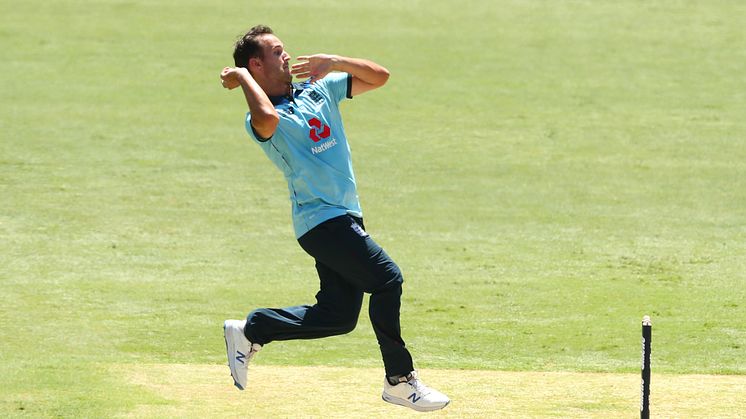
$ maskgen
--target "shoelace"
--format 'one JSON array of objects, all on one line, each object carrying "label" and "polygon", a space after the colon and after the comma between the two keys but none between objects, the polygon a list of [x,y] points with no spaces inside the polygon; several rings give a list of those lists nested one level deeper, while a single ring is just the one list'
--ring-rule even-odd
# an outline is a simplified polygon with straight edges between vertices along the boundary
[{"label": "shoelace", "polygon": [[249,351],[248,358],[251,359],[260,349],[261,351],[262,346],[258,344],[252,344]]},{"label": "shoelace", "polygon": [[250,361],[254,356],[262,347],[261,345],[257,344],[251,344],[249,350],[248,354],[246,356],[246,360],[247,362],[243,365],[248,368],[248,361]]},{"label": "shoelace", "polygon": [[416,391],[420,392],[423,396],[430,394],[432,390],[418,379],[416,378],[411,379],[413,380],[408,381],[408,384],[413,387]]}]

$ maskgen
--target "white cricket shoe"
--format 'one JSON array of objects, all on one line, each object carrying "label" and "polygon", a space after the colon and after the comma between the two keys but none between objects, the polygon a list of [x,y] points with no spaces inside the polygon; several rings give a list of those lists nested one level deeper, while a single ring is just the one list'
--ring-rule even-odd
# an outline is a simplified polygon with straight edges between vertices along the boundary
[{"label": "white cricket shoe", "polygon": [[260,350],[262,346],[258,344],[253,344],[244,336],[244,328],[247,320],[226,320],[224,323],[224,335],[229,365],[234,384],[240,391],[246,389],[248,364],[253,355]]},{"label": "white cricket shoe", "polygon": [[447,406],[450,401],[447,396],[433,389],[428,387],[418,379],[416,371],[414,371],[403,379],[408,381],[403,381],[395,385],[391,385],[386,378],[384,381],[384,388],[382,396],[383,400],[390,403],[405,406],[418,411],[431,411],[441,409]]}]

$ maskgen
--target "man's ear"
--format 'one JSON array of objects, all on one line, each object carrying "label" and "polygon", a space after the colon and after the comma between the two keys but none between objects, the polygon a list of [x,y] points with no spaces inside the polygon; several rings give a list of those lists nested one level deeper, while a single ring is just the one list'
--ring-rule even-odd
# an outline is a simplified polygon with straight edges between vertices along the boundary
[{"label": "man's ear", "polygon": [[259,58],[253,57],[249,59],[249,69],[252,70],[257,69],[261,69],[263,63],[262,62]]}]

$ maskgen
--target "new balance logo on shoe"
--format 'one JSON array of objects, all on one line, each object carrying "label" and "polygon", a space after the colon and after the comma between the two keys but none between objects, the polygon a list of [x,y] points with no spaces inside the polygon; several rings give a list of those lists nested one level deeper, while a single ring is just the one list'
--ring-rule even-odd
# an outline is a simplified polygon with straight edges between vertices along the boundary
[{"label": "new balance logo on shoe", "polygon": [[413,392],[407,399],[411,399],[413,403],[417,403],[421,398],[423,396],[417,397],[417,392]]},{"label": "new balance logo on shoe", "polygon": [[243,364],[245,364],[244,360],[246,357],[247,356],[243,353],[239,351],[236,351],[238,355],[236,356],[236,360],[242,363]]}]

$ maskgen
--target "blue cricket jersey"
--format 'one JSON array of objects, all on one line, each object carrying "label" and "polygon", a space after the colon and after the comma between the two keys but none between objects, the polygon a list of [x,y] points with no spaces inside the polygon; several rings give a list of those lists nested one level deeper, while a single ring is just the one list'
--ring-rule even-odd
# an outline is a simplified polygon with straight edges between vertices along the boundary
[{"label": "blue cricket jersey", "polygon": [[287,181],[292,205],[292,216],[296,239],[300,237],[317,225],[329,219],[346,214],[362,217],[352,165],[350,150],[343,127],[339,106],[342,99],[351,97],[351,75],[344,73],[331,73],[314,83],[293,83],[291,95],[270,97],[280,118],[276,131],[269,139],[263,140],[252,128],[250,111],[246,116],[245,126],[250,136],[258,143],[269,158],[283,173]]}]

